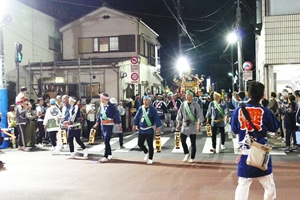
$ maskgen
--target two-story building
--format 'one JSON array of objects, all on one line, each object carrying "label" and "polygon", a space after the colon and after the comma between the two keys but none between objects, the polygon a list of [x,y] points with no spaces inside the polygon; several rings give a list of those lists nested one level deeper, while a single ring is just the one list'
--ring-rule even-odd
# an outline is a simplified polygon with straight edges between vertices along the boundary
[{"label": "two-story building", "polygon": [[300,12],[300,0],[286,0],[282,1],[274,0],[256,0],[257,7],[256,48],[256,74],[257,80],[265,84],[266,88],[266,96],[269,96],[271,92],[280,92],[288,85],[292,86],[294,90],[300,89]]},{"label": "two-story building", "polygon": [[15,43],[19,43],[22,44],[22,50],[23,58],[20,64],[20,73],[18,78],[22,87],[22,85],[29,86],[28,72],[23,70],[22,66],[28,64],[28,62],[38,62],[41,60],[44,62],[62,60],[61,43],[62,36],[58,29],[64,24],[56,19],[20,2],[16,0],[0,0],[0,16],[3,38],[3,45],[5,64],[5,77],[7,81],[16,81],[17,77],[16,76],[15,49]]},{"label": "two-story building", "polygon": [[[105,92],[119,100],[123,100],[138,94],[143,94],[146,92],[157,93],[161,92],[161,86],[162,78],[160,74],[159,50],[161,46],[157,39],[159,35],[145,24],[140,18],[129,15],[107,7],[102,7],[60,28],[63,40],[62,44],[63,60],[58,62],[51,62],[29,63],[28,68],[31,74],[32,85],[39,85],[39,92],[48,91],[55,93],[64,93],[83,98],[87,96],[98,97],[98,93]],[[40,74],[36,80],[34,80],[38,73]]]}]

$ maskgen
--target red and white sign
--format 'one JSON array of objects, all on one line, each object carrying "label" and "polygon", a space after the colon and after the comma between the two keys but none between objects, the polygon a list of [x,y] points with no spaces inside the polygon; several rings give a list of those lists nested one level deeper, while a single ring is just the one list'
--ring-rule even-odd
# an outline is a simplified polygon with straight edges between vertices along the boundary
[{"label": "red and white sign", "polygon": [[253,66],[251,62],[247,61],[243,64],[243,66],[244,70],[248,70],[247,71],[251,70]]},{"label": "red and white sign", "polygon": [[136,81],[140,78],[139,77],[138,73],[134,72],[132,74],[131,72],[131,77],[132,81]]},{"label": "red and white sign", "polygon": [[137,62],[139,61],[137,56],[132,56],[130,59],[131,63],[135,65],[135,64],[139,63]]}]

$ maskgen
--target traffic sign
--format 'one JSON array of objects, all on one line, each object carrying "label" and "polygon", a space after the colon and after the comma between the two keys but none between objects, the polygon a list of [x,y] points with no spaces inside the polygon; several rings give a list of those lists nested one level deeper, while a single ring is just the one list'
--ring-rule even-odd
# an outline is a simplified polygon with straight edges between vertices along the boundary
[{"label": "traffic sign", "polygon": [[131,63],[133,64],[137,64],[138,62],[138,57],[136,56],[132,56],[130,59]]},{"label": "traffic sign", "polygon": [[131,74],[131,78],[133,81],[137,81],[139,78],[139,77],[138,73],[134,72],[132,73]]},{"label": "traffic sign", "polygon": [[248,80],[252,80],[253,76],[253,75],[252,71],[244,71],[243,74],[243,78],[245,81]]},{"label": "traffic sign", "polygon": [[250,61],[246,61],[243,65],[244,70],[248,70],[247,71],[252,69],[253,65],[252,64]]}]

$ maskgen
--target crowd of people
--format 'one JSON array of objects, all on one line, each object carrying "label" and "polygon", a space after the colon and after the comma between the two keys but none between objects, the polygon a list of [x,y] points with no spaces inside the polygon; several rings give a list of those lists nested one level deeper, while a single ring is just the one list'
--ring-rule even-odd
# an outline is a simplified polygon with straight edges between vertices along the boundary
[{"label": "crowd of people", "polygon": [[[126,103],[119,102],[105,93],[99,94],[101,103],[98,110],[92,103],[90,98],[86,98],[86,105],[81,106],[81,100],[65,95],[50,99],[47,94],[35,101],[26,97],[27,88],[22,88],[16,99],[16,106],[12,105],[7,113],[8,127],[13,130],[18,141],[16,145],[18,150],[30,151],[30,147],[42,147],[47,143],[51,143],[53,154],[59,154],[63,146],[60,131],[64,129],[67,133],[67,142],[69,146],[70,154],[69,158],[74,159],[76,154],[76,143],[81,147],[84,159],[88,156],[87,149],[83,141],[89,138],[90,130],[100,128],[97,134],[103,138],[105,146],[104,157],[98,161],[107,162],[112,159],[112,154],[110,142],[113,133],[118,134],[120,148],[124,148],[122,131],[127,130],[138,131],[138,145],[145,155],[144,159],[147,164],[152,164],[154,153],[153,141],[155,134],[163,134],[165,126],[170,126],[172,132],[180,131],[181,144],[184,151],[184,162],[194,163],[196,154],[196,137],[202,126],[211,126],[212,142],[211,152],[216,154],[216,137],[219,131],[221,138],[221,150],[225,150],[225,135],[226,127],[230,127],[233,133],[238,134],[241,154],[238,158],[238,170],[239,182],[236,192],[236,199],[246,199],[242,192],[248,193],[252,178],[261,177],[260,181],[271,198],[276,197],[276,193],[272,170],[272,163],[270,159],[268,170],[264,171],[247,165],[246,160],[248,154],[245,130],[252,131],[241,119],[241,105],[245,105],[250,114],[258,115],[252,119],[261,120],[255,123],[261,133],[265,134],[264,138],[254,134],[258,141],[263,144],[267,144],[267,135],[281,139],[287,144],[284,152],[297,151],[298,147],[296,132],[300,130],[299,108],[300,98],[299,91],[294,91],[289,86],[290,92],[285,88],[279,95],[272,91],[270,100],[264,99],[264,87],[261,83],[255,82],[249,87],[248,93],[243,92],[228,94],[224,96],[217,92],[209,94],[203,94],[203,90],[195,91],[188,90],[181,94],[154,95],[146,94],[142,97],[138,95],[134,96]],[[189,151],[186,141],[189,136],[191,143],[191,148]],[[144,146],[146,140],[148,148]]]}]

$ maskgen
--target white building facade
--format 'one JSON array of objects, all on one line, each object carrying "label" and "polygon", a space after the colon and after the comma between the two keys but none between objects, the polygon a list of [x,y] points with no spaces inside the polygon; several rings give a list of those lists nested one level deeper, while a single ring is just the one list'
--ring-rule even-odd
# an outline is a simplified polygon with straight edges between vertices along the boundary
[{"label": "white building facade", "polygon": [[300,0],[286,0],[282,1],[274,0],[256,0],[257,6],[257,13],[256,58],[256,74],[257,80],[265,84],[266,88],[266,97],[269,97],[270,93],[273,92],[279,93],[288,85],[292,86],[295,91],[300,89]]},{"label": "white building facade", "polygon": [[[119,100],[125,100],[132,96],[139,94],[143,95],[146,92],[157,93],[161,92],[161,83],[163,79],[159,74],[160,70],[159,53],[160,44],[157,39],[159,35],[151,29],[143,22],[139,18],[131,16],[107,7],[102,7],[65,26],[60,29],[63,36],[63,61],[76,60],[91,61],[92,65],[82,65],[81,68],[86,70],[87,73],[82,73],[76,76],[66,78],[73,82],[81,81],[82,82],[91,82],[92,87],[88,86],[81,86],[80,93],[81,97],[89,96],[91,91],[94,98],[100,92],[107,92],[111,97],[115,97]],[[63,69],[65,77],[69,77]],[[73,69],[77,70],[76,65]]]},{"label": "white building facade", "polygon": [[29,86],[29,77],[27,72],[23,70],[23,66],[28,64],[28,62],[39,62],[41,59],[43,62],[59,60],[62,58],[61,45],[61,34],[58,29],[62,26],[62,22],[20,2],[16,0],[0,0],[0,15],[3,37],[3,44],[5,64],[6,81],[16,81],[15,46],[16,41],[22,45],[23,60],[20,64],[20,75],[18,78],[21,86]]}]

